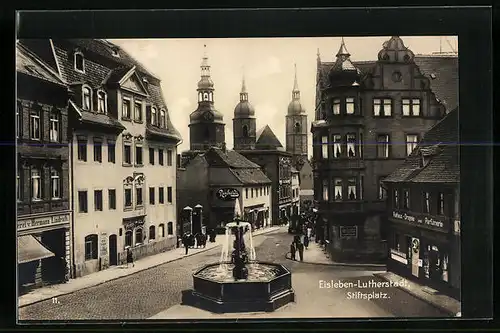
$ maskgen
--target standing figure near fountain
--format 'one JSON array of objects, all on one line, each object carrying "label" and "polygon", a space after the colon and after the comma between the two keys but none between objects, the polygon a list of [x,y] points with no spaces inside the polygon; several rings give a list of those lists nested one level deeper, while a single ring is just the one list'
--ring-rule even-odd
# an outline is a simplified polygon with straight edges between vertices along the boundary
[{"label": "standing figure near fountain", "polygon": [[247,279],[248,275],[248,270],[246,266],[248,262],[248,257],[244,240],[243,235],[245,231],[242,226],[236,225],[238,226],[231,228],[235,236],[235,239],[233,243],[233,248],[231,262],[234,266],[233,271],[233,276],[236,280]]}]

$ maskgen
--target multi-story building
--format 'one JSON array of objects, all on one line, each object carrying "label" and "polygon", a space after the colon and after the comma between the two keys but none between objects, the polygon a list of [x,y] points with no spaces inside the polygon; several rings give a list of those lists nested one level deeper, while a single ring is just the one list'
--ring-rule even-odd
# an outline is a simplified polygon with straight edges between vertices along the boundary
[{"label": "multi-story building", "polygon": [[300,181],[299,179],[300,175],[299,171],[292,167],[291,169],[292,181],[291,179],[292,200],[292,216],[298,216],[300,213]]},{"label": "multi-story building", "polygon": [[[325,238],[329,239],[333,258],[343,260],[359,260],[381,258],[385,255],[385,234],[380,224],[385,218],[385,200],[380,181],[397,168],[413,150],[424,133],[445,115],[446,108],[442,98],[436,96],[435,90],[446,91],[442,96],[454,96],[450,91],[459,90],[451,74],[457,71],[455,58],[438,58],[444,65],[452,62],[452,66],[437,66],[435,61],[431,72],[422,72],[412,51],[407,48],[399,36],[393,36],[384,44],[376,62],[352,63],[343,39],[334,63],[323,63],[318,56],[316,121],[312,124],[313,142],[315,200],[319,214],[318,225],[327,225]],[[447,98],[451,103],[455,98]],[[441,82],[434,85],[433,80]]]},{"label": "multi-story building", "polygon": [[[81,276],[119,264],[124,260],[126,247],[130,247],[136,258],[159,252],[176,245],[175,234],[176,146],[180,141],[180,135],[171,122],[160,86],[160,80],[118,46],[103,40],[49,40],[44,44],[40,42],[32,44],[40,53],[50,58],[49,63],[55,64],[56,70],[71,89],[70,109],[72,178],[73,204],[73,268],[75,276]],[[49,48],[52,52],[45,52]]]},{"label": "multi-story building", "polygon": [[249,102],[245,82],[243,79],[239,105],[235,106],[233,122],[233,144],[235,150],[253,162],[260,166],[267,177],[272,181],[271,190],[271,202],[272,210],[271,217],[273,226],[281,222],[285,217],[289,218],[292,214],[292,154],[284,150],[282,145],[268,125],[264,126],[261,130],[256,131],[256,121],[254,108]]},{"label": "multi-story building", "polygon": [[388,194],[387,202],[389,257],[387,264],[388,270],[431,286],[443,292],[448,292],[454,296],[459,297],[461,285],[460,234],[460,174],[459,149],[458,140],[459,114],[458,108],[449,113],[426,133],[416,148],[401,166],[384,179],[384,184]]},{"label": "multi-story building", "polygon": [[71,214],[70,171],[68,137],[68,89],[57,73],[41,59],[24,45],[18,42],[16,46],[17,98],[16,118],[17,150],[17,248],[19,288],[21,292],[47,284],[61,282],[69,278],[71,260],[70,249],[71,232],[70,227]]},{"label": "multi-story building", "polygon": [[201,205],[203,209],[203,217],[204,225],[209,229],[223,227],[227,222],[231,222],[238,215],[245,220],[250,222],[256,228],[268,226],[272,218],[271,203],[271,181],[262,171],[259,166],[235,151],[226,150],[214,147],[197,155],[183,168],[178,171],[179,208]]}]

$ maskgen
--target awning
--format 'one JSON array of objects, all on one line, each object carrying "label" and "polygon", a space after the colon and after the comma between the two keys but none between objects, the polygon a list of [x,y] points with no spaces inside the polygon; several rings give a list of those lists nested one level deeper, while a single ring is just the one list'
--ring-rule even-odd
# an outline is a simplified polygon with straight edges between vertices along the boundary
[{"label": "awning", "polygon": [[33,261],[48,258],[56,255],[43,246],[36,238],[31,235],[27,235],[23,236],[18,236],[18,263],[25,263]]}]

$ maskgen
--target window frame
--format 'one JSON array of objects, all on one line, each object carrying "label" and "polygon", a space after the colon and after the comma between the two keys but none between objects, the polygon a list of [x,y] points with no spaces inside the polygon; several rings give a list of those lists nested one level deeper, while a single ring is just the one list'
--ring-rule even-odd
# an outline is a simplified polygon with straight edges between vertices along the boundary
[{"label": "window frame", "polygon": [[[60,128],[61,130],[60,112],[58,112],[58,111],[54,109],[50,111],[49,116],[49,141],[52,142],[60,142],[61,140],[61,135]],[[53,138],[53,134],[55,134],[55,138]]]},{"label": "window frame", "polygon": [[[131,98],[127,97],[128,96],[123,96],[121,100],[122,107],[121,110],[121,119],[124,120],[131,121],[132,119],[132,109],[131,111],[132,106],[132,102]],[[126,114],[125,111],[125,110],[127,110]],[[124,107],[127,106],[127,108]]]},{"label": "window frame", "polygon": [[166,111],[164,109],[160,109],[159,118],[159,127],[162,128],[166,128]]},{"label": "window frame", "polygon": [[[132,141],[130,140],[123,140],[123,153],[122,164],[125,166],[132,166],[133,164],[133,155],[132,146],[133,148]],[[129,149],[129,154],[127,154],[126,149],[127,151],[126,147],[130,148]],[[127,159],[127,155],[128,157],[128,162]]]},{"label": "window frame", "polygon": [[[401,113],[403,117],[419,117],[421,114],[421,109],[422,103],[421,98],[406,97],[401,99],[401,106],[402,108]],[[405,114],[405,106],[408,106],[408,114]],[[415,112],[415,106],[418,106],[418,112]]]},{"label": "window frame", "polygon": [[144,207],[144,188],[143,184],[138,184],[136,183],[134,187],[135,193],[135,209]]},{"label": "window frame", "polygon": [[151,110],[150,123],[151,125],[156,126],[157,124],[157,108],[153,106],[152,108],[151,106]]},{"label": "window frame", "polygon": [[94,189],[94,211],[103,211],[103,190],[101,189]]},{"label": "window frame", "polygon": [[86,190],[79,190],[77,191],[78,195],[78,213],[88,213],[88,191]]},{"label": "window frame", "polygon": [[[73,59],[74,63],[74,70],[80,73],[85,73],[85,58],[82,52],[80,51],[78,51],[74,53]],[[78,68],[78,63],[77,59],[79,55],[81,57],[81,61],[82,69]]]},{"label": "window frame", "polygon": [[[335,134],[332,134],[333,148],[333,157],[335,158],[339,158],[343,156],[342,141],[342,135],[337,133],[333,133]],[[338,149],[339,153],[337,155],[337,151]]]},{"label": "window frame", "polygon": [[[333,200],[338,202],[343,200],[343,182],[341,178],[339,177],[334,177],[333,179],[333,183],[334,195]],[[337,194],[338,190],[340,190],[340,196],[337,195],[339,194],[338,192]]]},{"label": "window frame", "polygon": [[163,186],[160,186],[158,189],[158,203],[160,204],[164,204],[165,202],[165,190]]},{"label": "window frame", "polygon": [[[124,210],[129,210],[133,209],[134,203],[134,199],[133,186],[130,184],[124,184],[124,195],[123,204]],[[127,193],[130,193],[130,203],[128,206],[127,203]]]},{"label": "window frame", "polygon": [[[84,247],[84,255],[85,261],[93,260],[97,260],[99,255],[98,250],[98,235],[96,234],[91,234],[86,236],[85,235],[84,242],[85,246]],[[88,253],[88,248],[87,247],[89,243],[90,245],[90,250]]]},{"label": "window frame", "polygon": [[[104,90],[100,89],[98,89],[96,94],[97,100],[97,110],[95,110],[99,113],[107,114],[107,94]],[[103,108],[101,110],[101,100]]]},{"label": "window frame", "polygon": [[108,209],[111,210],[115,210],[117,209],[116,204],[116,189],[112,188],[114,189],[108,189]]},{"label": "window frame", "polygon": [[403,189],[403,209],[408,210],[412,209],[411,208],[411,204],[410,191],[409,189]]},{"label": "window frame", "polygon": [[387,190],[384,186],[383,179],[387,176],[379,176],[378,181],[378,199],[381,200],[386,200],[387,198]]},{"label": "window frame", "polygon": [[112,163],[115,164],[116,162],[116,143],[115,141],[107,140],[108,154],[108,163]]},{"label": "window frame", "polygon": [[[42,123],[41,119],[42,117],[42,113],[40,108],[35,108],[30,110],[30,139],[33,140],[37,141],[41,141],[42,137],[42,129],[41,127]],[[36,136],[35,134],[37,134],[37,138]]]},{"label": "window frame", "polygon": [[[62,199],[62,192],[61,171],[56,168],[52,167],[50,171],[51,196],[51,200],[58,200]],[[54,192],[57,191],[57,194]]]},{"label": "window frame", "polygon": [[159,238],[164,238],[166,233],[165,230],[165,225],[164,223],[160,223],[158,226],[158,230],[159,230],[158,234]]},{"label": "window frame", "polygon": [[[357,157],[356,150],[357,150],[356,147],[357,134],[355,133],[347,133],[346,136],[346,154],[348,158],[355,158]],[[351,157],[349,154],[349,147],[352,146],[353,155]],[[350,136],[352,140],[350,142]]]},{"label": "window frame", "polygon": [[168,236],[172,236],[174,233],[174,223],[171,221],[170,220],[167,224],[167,234]]},{"label": "window frame", "polygon": [[[32,167],[30,170],[30,181],[31,201],[33,202],[42,201],[43,199],[43,169],[36,167]],[[38,196],[35,197],[34,184],[35,186],[35,179],[37,180],[38,186],[37,188]]]},{"label": "window frame", "polygon": [[[377,148],[376,152],[377,154],[377,158],[382,159],[386,159],[390,158],[390,135],[385,133],[377,133]],[[386,156],[380,156],[380,149],[383,149],[385,154],[381,154],[384,155]],[[381,139],[382,137],[386,140],[380,142],[380,137]]]},{"label": "window frame", "polygon": [[445,214],[445,196],[444,192],[438,192],[437,199],[437,215],[442,216],[446,215]]},{"label": "window frame", "polygon": [[322,201],[329,201],[329,186],[328,179],[323,179],[322,186],[322,197],[321,195]]},{"label": "window frame", "polygon": [[[144,236],[144,232],[143,227],[136,227],[134,231],[134,237],[135,243],[134,241],[134,246],[142,245],[144,240],[145,240]],[[140,237],[137,236],[141,235],[140,236]],[[137,239],[140,238],[139,240]]]},{"label": "window frame", "polygon": [[[408,133],[406,134],[405,135],[405,141],[406,157],[410,156],[417,146],[419,141],[419,135],[414,133]],[[414,137],[415,139],[415,141],[409,141],[409,137]],[[409,148],[411,144],[413,147],[411,151],[409,151]]]},{"label": "window frame", "polygon": [[172,202],[173,204],[173,190],[172,186],[168,186],[167,189],[167,203],[171,204]]},{"label": "window frame", "polygon": [[151,165],[155,165],[155,149],[152,147],[148,147],[149,163]]},{"label": "window frame", "polygon": [[[86,111],[92,111],[93,109],[92,105],[93,102],[92,89],[89,85],[85,84],[83,84],[81,90],[82,88],[82,109]],[[86,96],[88,96],[88,107],[86,104]],[[85,93],[88,92],[88,94]]]},{"label": "window frame", "polygon": [[[134,122],[141,123],[143,122],[143,102],[140,100],[134,100]],[[136,112],[139,110],[139,113]],[[136,107],[140,106],[139,107],[139,108]]]},{"label": "window frame", "polygon": [[77,160],[83,162],[87,162],[88,154],[88,138],[84,137],[78,137],[77,140]]},{"label": "window frame", "polygon": [[[374,97],[372,101],[372,115],[375,117],[392,117],[393,115],[393,99],[388,97]],[[386,111],[386,106],[389,106],[389,113],[387,116]],[[378,112],[376,111],[378,108]]]},{"label": "window frame", "polygon": [[149,204],[151,205],[155,205],[156,198],[155,197],[155,187],[149,187]]},{"label": "window frame", "polygon": [[393,202],[394,208],[399,209],[400,209],[400,203],[399,190],[400,189],[396,188],[394,189],[393,190]]},{"label": "window frame", "polygon": [[329,158],[328,145],[328,136],[326,135],[322,135],[321,138],[321,155],[322,159],[327,159]]},{"label": "window frame", "polygon": [[422,198],[423,196],[423,210],[424,214],[430,214],[431,212],[431,193],[428,191],[423,191]]},{"label": "window frame", "polygon": [[[358,181],[356,177],[349,177],[347,180],[347,197],[349,201],[353,201],[358,200]],[[351,198],[350,194],[352,189],[353,191],[354,198]]]},{"label": "window frame", "polygon": [[[143,150],[143,143],[141,142],[136,142],[138,141],[134,142],[134,157],[135,157],[134,161],[134,165],[137,166],[142,166],[144,165]],[[140,156],[140,160],[139,162],[139,158]],[[139,153],[140,151],[140,155]]]},{"label": "window frame", "polygon": [[126,230],[125,234],[124,235],[124,247],[133,247],[133,243],[134,234],[132,230]]},{"label": "window frame", "polygon": [[148,237],[149,241],[157,239],[156,238],[156,229],[154,225],[150,225],[148,229],[149,233],[148,231]]},{"label": "window frame", "polygon": [[159,165],[163,166],[164,164],[164,150],[160,148],[158,150],[158,159]]},{"label": "window frame", "polygon": [[[346,97],[345,100],[345,109],[346,115],[354,115],[355,113],[356,108],[354,107],[356,106],[355,99],[354,97]],[[352,112],[349,112],[349,106],[352,106]]]},{"label": "window frame", "polygon": [[341,115],[342,112],[341,111],[342,107],[341,109],[342,102],[340,98],[335,98],[333,99],[332,100],[332,114],[335,116]]},{"label": "window frame", "polygon": [[169,149],[167,149],[167,166],[172,166],[173,164],[173,150]]},{"label": "window frame", "polygon": [[93,161],[95,162],[102,163],[102,157],[103,149],[102,148],[103,144],[102,139],[98,137],[94,137],[93,140]]}]

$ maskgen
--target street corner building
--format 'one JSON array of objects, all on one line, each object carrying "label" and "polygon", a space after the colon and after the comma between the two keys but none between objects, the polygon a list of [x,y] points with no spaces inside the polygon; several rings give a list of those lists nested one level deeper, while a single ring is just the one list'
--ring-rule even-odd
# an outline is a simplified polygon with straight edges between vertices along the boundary
[{"label": "street corner building", "polygon": [[458,58],[456,54],[415,55],[404,43],[400,36],[392,36],[378,52],[378,61],[353,62],[343,39],[333,62],[322,62],[318,51],[317,61],[316,102],[315,119],[311,127],[313,140],[314,203],[318,212],[317,226],[327,241],[334,261],[362,261],[385,260],[387,251],[386,234],[383,222],[386,216],[386,194],[381,181],[402,164],[411,153],[424,133],[458,105]]},{"label": "street corner building", "polygon": [[460,297],[461,280],[460,229],[460,184],[459,141],[459,112],[457,107],[427,132],[416,148],[400,167],[390,174],[384,181],[388,193],[387,208],[387,227],[389,246],[388,270],[415,280],[457,298]]},{"label": "street corner building", "polygon": [[175,230],[176,211],[175,207],[176,165],[177,145],[181,140],[180,134],[171,123],[166,103],[163,98],[159,79],[117,46],[105,40],[85,39],[63,40],[29,40],[22,42],[46,61],[66,84],[70,93],[68,106],[69,130],[69,158],[71,162],[70,185],[73,204],[72,227],[72,270],[74,278],[124,263],[126,248],[130,247],[136,259],[174,247],[176,243]]},{"label": "street corner building", "polygon": [[70,170],[67,102],[69,90],[53,69],[22,44],[16,43],[17,101],[16,113],[17,157],[16,193],[17,197],[17,238],[18,284],[20,293],[48,284],[65,282],[69,277],[70,259],[70,224],[71,216],[70,197]]}]

